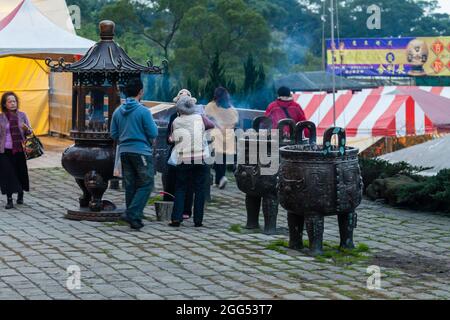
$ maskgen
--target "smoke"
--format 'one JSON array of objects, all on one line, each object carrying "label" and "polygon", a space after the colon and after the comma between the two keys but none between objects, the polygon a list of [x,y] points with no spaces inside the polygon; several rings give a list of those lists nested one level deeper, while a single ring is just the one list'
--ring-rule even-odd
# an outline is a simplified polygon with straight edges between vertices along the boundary
[{"label": "smoke", "polygon": [[303,42],[303,36],[288,36],[283,42],[280,48],[284,53],[286,55],[288,64],[291,65],[300,65],[304,63],[306,54],[310,49],[308,45]]},{"label": "smoke", "polygon": [[232,100],[233,104],[236,108],[258,110],[265,110],[270,103],[276,98],[276,92],[275,87],[273,81],[269,81],[264,88],[262,88],[244,96],[242,95],[236,95],[232,96]]},{"label": "smoke", "polygon": [[283,76],[300,71],[316,67],[316,70],[320,70],[321,66],[320,64],[316,66],[312,65],[313,66],[308,65],[308,55],[312,55],[320,59],[321,55],[319,48],[321,48],[321,39],[313,37],[313,35],[303,33],[299,31],[295,33],[295,31],[288,34],[279,32],[274,36],[279,38],[279,40],[275,42],[274,52],[276,55],[273,60],[281,63],[275,63],[272,69],[274,77]]},{"label": "smoke", "polygon": [[265,110],[271,102],[275,100],[277,96],[277,88],[275,82],[278,78],[302,71],[317,70],[321,70],[320,56],[316,55],[317,60],[314,59],[312,36],[303,33],[299,31],[288,34],[279,31],[272,33],[273,45],[271,55],[271,62],[266,70],[266,79],[265,83],[262,87],[254,89],[248,94],[236,94],[231,97],[235,107],[244,109]]}]

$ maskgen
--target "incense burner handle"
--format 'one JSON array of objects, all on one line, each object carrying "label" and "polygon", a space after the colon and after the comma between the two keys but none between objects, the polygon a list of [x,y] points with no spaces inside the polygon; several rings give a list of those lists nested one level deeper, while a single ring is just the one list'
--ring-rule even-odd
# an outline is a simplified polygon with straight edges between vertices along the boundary
[{"label": "incense burner handle", "polygon": [[324,155],[328,155],[331,154],[332,150],[331,138],[334,134],[338,136],[338,141],[339,153],[342,155],[346,154],[345,153],[346,139],[346,134],[345,129],[338,127],[330,127],[325,131],[323,141],[323,151]]}]

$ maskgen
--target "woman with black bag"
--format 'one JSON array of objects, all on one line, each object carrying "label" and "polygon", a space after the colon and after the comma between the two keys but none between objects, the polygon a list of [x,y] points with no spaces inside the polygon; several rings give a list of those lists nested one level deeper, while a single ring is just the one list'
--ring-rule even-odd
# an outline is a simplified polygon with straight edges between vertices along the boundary
[{"label": "woman with black bag", "polygon": [[2,95],[1,100],[0,129],[0,187],[2,194],[7,194],[7,204],[5,209],[10,209],[14,208],[12,194],[18,193],[17,204],[23,204],[23,199],[24,191],[29,191],[29,179],[26,158],[23,148],[22,143],[26,140],[26,136],[32,133],[28,118],[24,112],[19,111],[19,101],[17,95],[13,92],[7,92]]}]

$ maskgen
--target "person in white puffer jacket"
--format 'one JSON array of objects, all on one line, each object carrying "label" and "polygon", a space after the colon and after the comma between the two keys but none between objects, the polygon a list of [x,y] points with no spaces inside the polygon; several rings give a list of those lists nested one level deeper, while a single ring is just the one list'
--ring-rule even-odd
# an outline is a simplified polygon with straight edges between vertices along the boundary
[{"label": "person in white puffer jacket", "polygon": [[196,113],[196,107],[195,100],[188,96],[181,96],[178,100],[176,105],[179,116],[173,122],[171,130],[171,135],[169,139],[175,143],[169,163],[176,166],[175,199],[171,222],[168,226],[179,227],[183,220],[184,202],[189,184],[192,183],[194,194],[194,208],[193,213],[195,227],[201,227],[203,222],[205,195],[204,188],[207,171],[205,160],[209,155],[205,134],[205,131],[214,128],[214,124],[204,116]]}]

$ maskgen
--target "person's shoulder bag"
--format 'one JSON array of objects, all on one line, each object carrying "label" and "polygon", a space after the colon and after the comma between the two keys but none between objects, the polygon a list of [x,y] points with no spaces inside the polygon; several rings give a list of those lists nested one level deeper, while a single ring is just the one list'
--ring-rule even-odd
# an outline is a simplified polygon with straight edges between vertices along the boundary
[{"label": "person's shoulder bag", "polygon": [[26,159],[29,160],[40,157],[44,154],[44,149],[43,145],[39,139],[40,138],[36,137],[34,133],[29,134],[25,139],[22,143],[22,144]]}]

